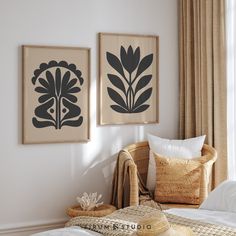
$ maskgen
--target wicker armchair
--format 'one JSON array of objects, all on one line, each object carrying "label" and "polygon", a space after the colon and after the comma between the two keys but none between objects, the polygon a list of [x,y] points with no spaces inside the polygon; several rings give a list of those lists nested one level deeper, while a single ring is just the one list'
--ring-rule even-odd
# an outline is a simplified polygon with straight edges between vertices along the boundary
[{"label": "wicker armchair", "polygon": [[[122,191],[118,192],[118,202],[120,205],[118,204],[118,208],[120,208],[122,202],[122,206],[126,206],[139,205],[140,201],[140,178],[142,183],[142,184],[146,185],[149,160],[149,151],[150,149],[147,141],[144,141],[130,145],[124,148],[119,154],[118,161],[122,160],[124,163],[124,160],[128,160],[128,166],[127,170],[129,177],[126,184],[127,185],[123,184],[124,188]],[[202,155],[206,161],[202,166],[201,182],[200,191],[200,202],[204,201],[208,195],[211,176],[212,167],[217,158],[217,154],[215,149],[208,145],[204,145],[202,151]],[[165,204],[162,208],[181,207],[198,208],[200,205],[172,204]],[[129,196],[124,197],[125,193]],[[118,183],[120,180],[118,176]],[[136,174],[139,173],[139,176]],[[119,197],[123,198],[122,200]],[[126,201],[126,203],[123,202]]]}]

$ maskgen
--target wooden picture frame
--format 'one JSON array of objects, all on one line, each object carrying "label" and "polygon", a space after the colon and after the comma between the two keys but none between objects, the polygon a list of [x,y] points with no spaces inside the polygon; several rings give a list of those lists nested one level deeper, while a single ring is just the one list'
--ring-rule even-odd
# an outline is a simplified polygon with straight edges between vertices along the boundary
[{"label": "wooden picture frame", "polygon": [[90,48],[70,47],[44,46],[22,45],[23,75],[23,129],[22,138],[24,144],[41,143],[81,142],[88,142],[90,138],[89,110],[90,98]]},{"label": "wooden picture frame", "polygon": [[159,123],[159,37],[152,35],[139,35],[125,34],[103,33],[99,33],[99,118],[99,125],[128,124],[138,124]]}]

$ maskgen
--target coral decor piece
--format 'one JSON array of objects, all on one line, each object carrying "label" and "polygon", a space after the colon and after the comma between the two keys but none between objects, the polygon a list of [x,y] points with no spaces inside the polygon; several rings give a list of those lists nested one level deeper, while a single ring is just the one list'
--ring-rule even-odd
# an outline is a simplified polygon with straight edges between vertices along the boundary
[{"label": "coral decor piece", "polygon": [[77,200],[80,205],[81,208],[85,211],[91,211],[95,209],[96,208],[97,208],[103,204],[103,202],[98,203],[99,201],[102,197],[102,194],[98,195],[97,192],[88,194],[89,193],[84,192],[82,196],[83,197],[77,197]]}]

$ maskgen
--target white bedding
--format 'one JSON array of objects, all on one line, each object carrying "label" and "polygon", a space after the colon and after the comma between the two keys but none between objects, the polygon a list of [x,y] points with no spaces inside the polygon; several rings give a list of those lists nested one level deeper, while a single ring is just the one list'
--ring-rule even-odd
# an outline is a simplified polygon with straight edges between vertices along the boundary
[{"label": "white bedding", "polygon": [[[170,209],[165,212],[169,212],[168,213],[180,216],[197,220],[200,220],[206,223],[211,223],[220,224],[231,227],[236,228],[236,213],[227,212],[221,211],[215,211],[200,209],[180,209],[174,208],[176,209]],[[88,230],[83,229],[79,227],[71,227],[69,228],[68,228],[53,230],[37,234],[32,235],[35,236],[95,236],[93,235],[98,236],[102,235]]]},{"label": "white bedding", "polygon": [[34,234],[31,236],[101,236],[101,234],[88,230],[84,229],[80,227],[74,226],[76,227],[70,227],[66,228],[58,229],[47,231],[40,233]]},{"label": "white bedding", "polygon": [[198,220],[202,221],[206,223],[211,223],[219,225],[219,224],[231,227],[236,228],[236,213],[223,211],[217,211],[201,209],[195,209],[173,208],[165,211],[168,212],[168,213],[196,220]]}]

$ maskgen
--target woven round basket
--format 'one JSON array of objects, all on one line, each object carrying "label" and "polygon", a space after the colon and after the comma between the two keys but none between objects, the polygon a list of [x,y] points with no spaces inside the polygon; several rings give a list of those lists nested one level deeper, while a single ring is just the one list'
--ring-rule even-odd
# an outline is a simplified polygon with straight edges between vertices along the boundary
[{"label": "woven round basket", "polygon": [[91,211],[83,211],[81,207],[77,205],[78,206],[73,206],[67,209],[67,215],[71,217],[82,216],[100,217],[105,216],[110,214],[116,210],[116,207],[112,205],[104,204],[100,206]]}]

